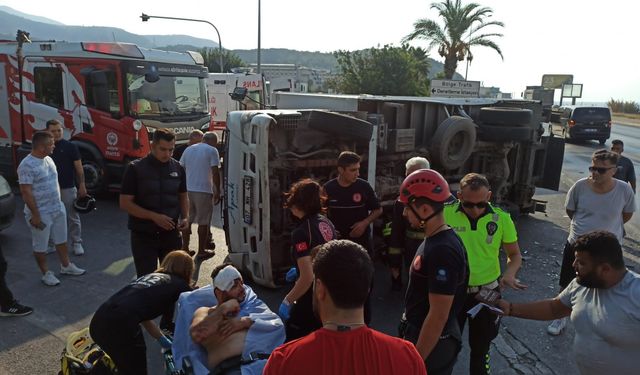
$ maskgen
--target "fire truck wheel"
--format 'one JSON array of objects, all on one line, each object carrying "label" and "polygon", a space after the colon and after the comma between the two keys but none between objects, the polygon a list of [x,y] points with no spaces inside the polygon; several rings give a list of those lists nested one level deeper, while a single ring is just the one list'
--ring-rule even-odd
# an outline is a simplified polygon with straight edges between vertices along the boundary
[{"label": "fire truck wheel", "polygon": [[438,127],[430,143],[429,152],[432,162],[441,167],[448,170],[456,169],[462,166],[472,153],[476,140],[476,126],[471,119],[458,116],[451,116],[443,121]]},{"label": "fire truck wheel", "polygon": [[532,117],[532,110],[527,109],[508,107],[484,107],[480,109],[480,114],[479,118],[482,123],[493,125],[514,127],[519,126],[528,126]]},{"label": "fire truck wheel", "polygon": [[479,127],[478,138],[483,141],[494,142],[507,142],[512,141],[516,142],[530,140],[532,139],[532,131],[534,130],[527,127],[511,127],[488,125],[483,125]]},{"label": "fire truck wheel", "polygon": [[87,191],[91,193],[96,193],[102,191],[104,187],[103,182],[104,171],[103,166],[92,158],[82,154],[82,160],[83,168],[85,179],[85,183]]},{"label": "fire truck wheel", "polygon": [[374,127],[369,122],[345,115],[332,112],[320,111],[311,111],[309,115],[308,124],[309,128],[320,131],[344,136],[358,140],[365,141],[370,141]]}]

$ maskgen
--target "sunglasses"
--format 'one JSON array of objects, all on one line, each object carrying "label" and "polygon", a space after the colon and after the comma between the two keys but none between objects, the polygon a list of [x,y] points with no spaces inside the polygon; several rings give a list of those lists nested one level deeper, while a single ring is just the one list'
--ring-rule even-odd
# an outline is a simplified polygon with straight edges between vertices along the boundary
[{"label": "sunglasses", "polygon": [[588,168],[590,172],[596,172],[600,174],[603,174],[610,169],[617,168],[615,167],[597,167],[591,166]]},{"label": "sunglasses", "polygon": [[463,207],[471,209],[475,207],[482,209],[486,208],[488,206],[488,202],[476,202],[478,203],[470,202],[466,202],[466,201],[461,203]]}]

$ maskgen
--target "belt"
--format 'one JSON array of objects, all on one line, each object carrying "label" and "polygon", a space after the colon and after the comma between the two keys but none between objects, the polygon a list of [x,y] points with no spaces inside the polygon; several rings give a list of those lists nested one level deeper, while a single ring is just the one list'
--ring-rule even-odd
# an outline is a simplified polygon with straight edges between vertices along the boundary
[{"label": "belt", "polygon": [[251,352],[247,357],[243,357],[239,355],[226,359],[219,363],[210,373],[210,375],[221,375],[225,374],[230,371],[240,369],[242,365],[250,364],[258,360],[265,360],[269,358],[270,354],[266,353],[258,352]]},{"label": "belt", "polygon": [[419,240],[424,240],[425,236],[425,233],[423,232],[419,232],[410,230],[406,230],[405,233],[405,237],[410,239]]},{"label": "belt", "polygon": [[494,289],[498,287],[500,283],[496,280],[490,283],[478,286],[470,286],[466,289],[468,294],[477,293],[484,287],[490,289]]}]

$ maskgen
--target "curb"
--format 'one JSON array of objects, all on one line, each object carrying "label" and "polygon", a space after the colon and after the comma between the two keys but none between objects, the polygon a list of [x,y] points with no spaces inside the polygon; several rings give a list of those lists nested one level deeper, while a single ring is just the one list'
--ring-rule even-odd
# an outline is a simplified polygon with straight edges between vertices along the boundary
[{"label": "curb", "polygon": [[612,116],[612,123],[627,126],[636,127],[640,127],[640,120],[635,120],[635,121],[631,119],[619,116]]}]

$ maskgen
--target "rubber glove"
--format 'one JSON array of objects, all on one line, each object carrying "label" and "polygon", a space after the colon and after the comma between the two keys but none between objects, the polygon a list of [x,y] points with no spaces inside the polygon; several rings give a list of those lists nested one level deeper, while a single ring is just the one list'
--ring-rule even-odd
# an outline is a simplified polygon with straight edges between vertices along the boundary
[{"label": "rubber glove", "polygon": [[170,350],[172,346],[172,341],[167,337],[164,335],[161,336],[161,337],[157,339],[158,342],[162,348]]},{"label": "rubber glove", "polygon": [[285,278],[286,282],[293,283],[291,282],[295,282],[298,277],[298,273],[297,268],[293,267],[286,273],[286,274]]},{"label": "rubber glove", "polygon": [[283,321],[287,321],[290,317],[291,304],[285,298],[280,305],[278,314]]}]

